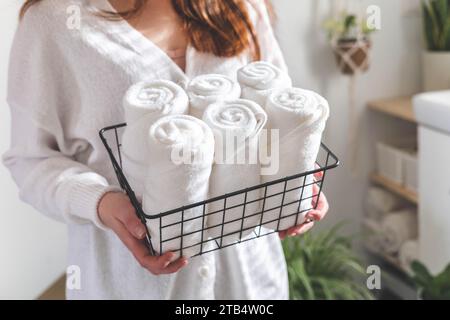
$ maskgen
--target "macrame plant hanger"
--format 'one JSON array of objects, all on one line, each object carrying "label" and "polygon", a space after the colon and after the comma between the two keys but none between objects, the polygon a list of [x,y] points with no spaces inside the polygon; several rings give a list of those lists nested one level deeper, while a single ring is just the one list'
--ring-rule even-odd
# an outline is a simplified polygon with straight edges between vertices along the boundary
[{"label": "macrame plant hanger", "polygon": [[[350,168],[352,173],[356,174],[358,167],[358,152],[360,124],[356,103],[356,83],[358,75],[359,75],[367,71],[369,64],[370,47],[362,32],[361,28],[358,28],[358,33],[356,37],[356,41],[346,43],[340,42],[339,35],[335,35],[331,40],[331,45],[334,52],[337,57],[338,65],[341,71],[345,74],[349,75],[348,93],[349,101],[348,154],[349,152]],[[362,9],[361,1],[358,1],[359,5],[360,13],[357,17],[361,17],[361,7]],[[355,57],[364,58],[360,61],[355,61]],[[348,10],[348,2],[346,1],[346,6]],[[339,4],[338,7],[343,8]]]}]

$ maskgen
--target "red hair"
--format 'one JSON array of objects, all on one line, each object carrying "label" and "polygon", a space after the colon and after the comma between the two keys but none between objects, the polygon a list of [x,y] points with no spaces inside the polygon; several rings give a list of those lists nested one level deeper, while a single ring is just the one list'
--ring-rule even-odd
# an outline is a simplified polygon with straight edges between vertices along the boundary
[{"label": "red hair", "polygon": [[[195,49],[201,52],[211,53],[217,56],[224,57],[229,57],[236,56],[248,49],[252,51],[253,60],[260,60],[261,56],[260,48],[256,33],[248,12],[247,0],[222,0],[218,1],[202,0],[172,0],[172,5],[176,12],[182,20],[189,36],[189,42]],[[138,15],[144,7],[148,0],[135,0],[132,8],[123,12],[101,12],[100,14],[105,18],[113,20],[118,19],[128,19]],[[22,7],[20,13],[22,18],[29,7],[44,0],[27,0]],[[272,6],[266,1],[267,8],[272,18],[273,14]]]}]

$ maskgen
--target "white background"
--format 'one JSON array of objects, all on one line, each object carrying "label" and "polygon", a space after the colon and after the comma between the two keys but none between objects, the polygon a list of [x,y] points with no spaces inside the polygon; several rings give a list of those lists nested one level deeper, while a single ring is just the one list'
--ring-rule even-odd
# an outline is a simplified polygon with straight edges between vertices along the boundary
[{"label": "white background", "polygon": [[[422,48],[420,19],[416,0],[388,0],[358,1],[364,5],[375,4],[382,8],[382,29],[373,38],[374,43],[372,64],[370,72],[357,78],[356,85],[356,100],[362,123],[360,135],[359,170],[356,176],[351,175],[348,164],[347,136],[348,118],[348,78],[339,74],[321,26],[324,19],[329,13],[331,3],[339,0],[274,0],[278,14],[278,33],[295,85],[315,90],[329,99],[332,110],[325,141],[340,156],[343,163],[342,167],[329,175],[326,189],[331,205],[329,217],[321,225],[322,229],[343,219],[350,221],[349,230],[358,232],[367,182],[367,175],[373,167],[373,149],[370,136],[372,122],[376,116],[367,112],[364,107],[368,100],[414,93],[420,91],[420,59]],[[0,165],[0,298],[35,298],[65,270],[65,226],[47,219],[19,201],[16,188],[5,168]],[[6,102],[6,76],[9,50],[17,19],[17,13],[21,0],[1,0],[0,8],[0,154],[7,149],[9,142],[9,114]],[[383,130],[389,131],[399,124],[385,121]],[[383,126],[383,119],[377,119],[379,123]]]}]

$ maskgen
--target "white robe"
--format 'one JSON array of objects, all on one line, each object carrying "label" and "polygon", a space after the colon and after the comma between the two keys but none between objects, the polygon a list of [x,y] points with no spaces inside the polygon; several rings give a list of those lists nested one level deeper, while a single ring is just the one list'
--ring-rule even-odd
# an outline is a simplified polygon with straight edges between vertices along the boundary
[{"label": "white robe", "polygon": [[[248,53],[232,58],[220,58],[188,48],[186,56],[187,63],[185,73],[158,47],[124,21],[118,22],[109,21],[93,15],[88,10],[87,3],[111,9],[107,0],[45,0],[30,8],[18,28],[12,50],[9,79],[8,98],[12,119],[12,135],[11,148],[3,155],[3,162],[9,169],[19,188],[21,198],[44,214],[68,224],[68,265],[79,266],[81,273],[81,289],[67,290],[67,299],[179,299],[183,298],[204,299],[287,299],[288,293],[286,266],[279,239],[276,234],[192,259],[190,265],[176,276],[154,276],[140,266],[114,233],[103,225],[97,215],[97,205],[103,193],[117,188],[117,181],[105,149],[97,134],[102,127],[125,122],[121,103],[123,95],[131,84],[146,79],[167,79],[184,86],[195,76],[206,73],[221,73],[235,78],[237,69],[251,61]],[[249,6],[260,42],[263,59],[285,69],[283,58],[273,34],[263,0],[249,0]],[[69,17],[69,5],[79,6],[81,10],[80,28]],[[167,286],[174,289],[167,297]]]}]

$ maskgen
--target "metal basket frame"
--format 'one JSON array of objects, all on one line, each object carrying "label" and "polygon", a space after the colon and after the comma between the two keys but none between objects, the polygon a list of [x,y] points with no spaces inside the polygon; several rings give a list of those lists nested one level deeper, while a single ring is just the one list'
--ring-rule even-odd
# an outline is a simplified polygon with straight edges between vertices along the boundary
[{"label": "metal basket frame", "polygon": [[[300,173],[254,186],[188,205],[157,214],[149,215],[144,212],[122,169],[122,162],[120,136],[118,131],[125,127],[126,123],[104,127],[99,132],[100,138],[107,151],[120,186],[127,194],[140,220],[146,227],[146,237],[145,241],[151,255],[158,255],[163,253],[163,243],[180,238],[180,249],[174,251],[180,251],[180,256],[183,255],[183,251],[191,247],[200,245],[200,251],[197,255],[203,254],[274,233],[279,231],[280,221],[295,215],[297,225],[299,214],[317,208],[317,200],[314,206],[305,210],[300,210],[302,201],[320,197],[325,177],[328,170],[336,168],[339,164],[339,158],[322,142],[320,152],[325,155],[323,163],[316,162],[317,166],[315,170]],[[147,221],[159,219],[160,237],[159,241],[160,247],[157,253],[153,245]],[[201,242],[183,248],[183,237],[201,231]],[[184,224],[195,219],[202,219],[201,230],[196,230],[189,233],[183,233]],[[205,226],[206,216],[223,212],[223,220],[221,225]],[[181,235],[163,240],[163,234],[165,229],[180,223]],[[227,211],[239,207],[243,208],[243,217],[225,222],[225,218]],[[245,215],[245,210],[247,205],[259,201],[263,203],[260,211],[251,215]],[[297,190],[302,188],[300,197],[296,202],[284,203],[286,193]],[[244,229],[244,220],[255,215],[261,215],[259,225],[250,227]],[[224,234],[224,224],[241,221],[241,227],[238,231]],[[318,193],[303,199],[303,192],[304,188],[317,183],[319,189]],[[181,221],[166,225],[161,224],[163,217],[181,213]],[[282,198],[280,206],[265,208],[266,199],[280,195]],[[244,203],[227,208],[227,199],[244,194]],[[184,215],[185,211],[202,207],[202,216],[186,219]],[[205,238],[205,231],[212,228],[221,227],[221,235],[216,238]],[[280,209],[278,219],[263,222],[264,213]],[[223,200],[223,209],[212,212],[207,212],[206,205]],[[248,192],[264,189],[263,196],[255,200],[247,201]],[[298,211],[290,215],[281,215],[284,207],[298,203]],[[267,195],[267,188],[278,184],[283,184],[283,192]],[[223,238],[234,234],[239,233],[239,241],[229,244],[223,244]],[[287,189],[288,182],[297,179],[304,180],[298,188]],[[262,232],[264,224],[277,222],[277,229],[266,232]],[[322,171],[322,177],[318,180],[312,179],[313,182],[306,184],[307,176],[315,175]],[[249,229],[254,229],[251,237],[242,239],[242,233]],[[106,135],[113,131],[114,149]],[[206,243],[213,241],[213,248],[207,248]]]}]

